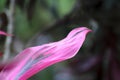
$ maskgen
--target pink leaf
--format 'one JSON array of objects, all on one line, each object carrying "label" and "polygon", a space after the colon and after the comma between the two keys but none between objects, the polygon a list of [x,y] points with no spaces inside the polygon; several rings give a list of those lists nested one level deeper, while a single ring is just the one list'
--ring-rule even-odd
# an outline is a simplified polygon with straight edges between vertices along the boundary
[{"label": "pink leaf", "polygon": [[25,80],[32,76],[38,72],[44,69],[49,66],[54,64],[58,62],[65,61],[63,60],[69,59],[75,56],[79,50],[83,43],[85,39],[87,33],[91,31],[90,29],[89,31],[89,29],[85,27],[80,27],[82,28],[77,28],[72,30],[68,35],[67,37],[59,41],[51,43],[46,44],[39,46],[31,47],[26,49],[20,53],[2,70],[0,74],[0,80],[2,80],[4,77],[4,80]]},{"label": "pink leaf", "polygon": [[0,31],[0,35],[2,35],[11,36],[11,35],[6,33],[2,31]]}]

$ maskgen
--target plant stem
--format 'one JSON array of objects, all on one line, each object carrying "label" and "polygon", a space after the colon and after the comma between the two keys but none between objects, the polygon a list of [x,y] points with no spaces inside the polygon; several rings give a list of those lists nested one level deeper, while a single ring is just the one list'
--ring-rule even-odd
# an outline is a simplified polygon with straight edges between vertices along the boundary
[{"label": "plant stem", "polygon": [[[10,34],[14,33],[13,32],[14,19],[13,16],[14,12],[15,0],[10,0],[10,3],[9,10],[6,11],[6,12],[8,19],[7,33]],[[4,52],[3,61],[6,61],[10,56],[10,51],[12,40],[12,36],[7,36],[6,39],[5,44],[5,48]]]}]

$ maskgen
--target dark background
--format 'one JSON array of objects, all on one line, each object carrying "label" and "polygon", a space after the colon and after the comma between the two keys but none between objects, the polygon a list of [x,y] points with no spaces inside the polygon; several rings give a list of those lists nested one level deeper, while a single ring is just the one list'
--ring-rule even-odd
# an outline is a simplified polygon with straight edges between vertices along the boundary
[{"label": "dark background", "polygon": [[[53,41],[56,41],[61,39],[65,37],[68,33],[68,32],[74,28],[81,26],[85,26],[93,30],[93,32],[88,35],[87,38],[78,54],[73,58],[64,62],[58,63],[42,71],[34,76],[30,79],[28,80],[120,80],[120,0],[0,0],[0,30],[4,31],[9,33],[10,32],[14,35],[11,42],[10,43],[9,48],[10,52],[8,57],[4,58],[6,53],[5,54],[6,49],[5,47],[6,41],[6,37],[1,36],[0,39],[0,44],[1,62],[2,60],[3,59],[8,59],[12,57],[27,47],[34,46]],[[12,25],[12,29],[9,29],[10,25]]]}]

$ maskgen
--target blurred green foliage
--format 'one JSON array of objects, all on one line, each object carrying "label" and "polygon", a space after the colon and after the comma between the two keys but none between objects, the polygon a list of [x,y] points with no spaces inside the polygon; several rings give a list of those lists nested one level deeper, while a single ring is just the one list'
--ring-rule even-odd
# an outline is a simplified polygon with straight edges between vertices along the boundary
[{"label": "blurred green foliage", "polygon": [[0,12],[4,11],[6,2],[8,0],[0,0]]},{"label": "blurred green foliage", "polygon": [[[35,2],[35,6],[32,7],[34,8],[33,11],[35,12],[32,12],[32,16],[31,17],[33,18],[29,19],[28,18],[28,14],[29,14],[31,13],[27,13],[27,7],[29,6],[27,6],[29,2],[29,0],[27,0],[25,1],[25,5],[24,9],[20,9],[20,7],[16,5],[15,10],[15,28],[14,26],[15,30],[14,29],[16,36],[19,36],[21,40],[22,39],[24,41],[30,40],[29,39],[33,36],[34,36],[35,33],[39,32],[47,26],[51,24],[55,21],[60,18],[62,18],[70,12],[73,8],[76,1],[77,0],[45,0],[46,5],[47,3],[47,8],[44,6],[40,4],[40,0],[38,0]],[[54,12],[52,12],[52,7],[55,7],[55,11],[56,11],[58,16],[60,17],[56,18],[55,17]]]}]

